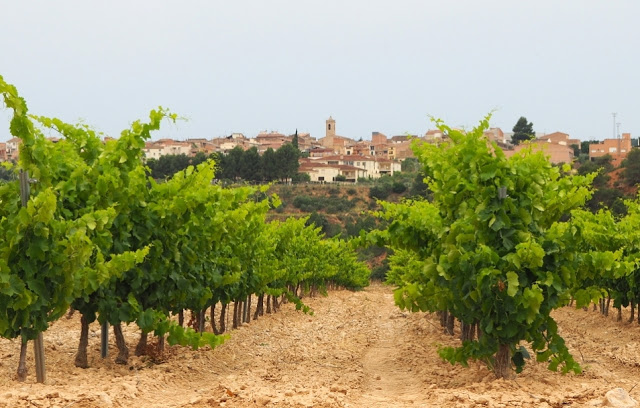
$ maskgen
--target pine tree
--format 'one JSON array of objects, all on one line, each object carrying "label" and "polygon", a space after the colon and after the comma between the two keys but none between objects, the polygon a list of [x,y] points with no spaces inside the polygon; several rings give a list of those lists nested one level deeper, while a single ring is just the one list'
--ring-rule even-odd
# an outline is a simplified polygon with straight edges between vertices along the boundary
[{"label": "pine tree", "polygon": [[276,159],[281,173],[279,174],[280,178],[284,180],[291,179],[295,176],[298,171],[299,165],[298,160],[300,156],[300,151],[294,147],[291,143],[284,143],[275,153]]},{"label": "pine tree", "polygon": [[531,140],[535,138],[535,133],[533,129],[533,123],[527,121],[526,117],[520,117],[516,124],[512,129],[514,133],[512,137],[512,144],[517,145],[524,141]]}]

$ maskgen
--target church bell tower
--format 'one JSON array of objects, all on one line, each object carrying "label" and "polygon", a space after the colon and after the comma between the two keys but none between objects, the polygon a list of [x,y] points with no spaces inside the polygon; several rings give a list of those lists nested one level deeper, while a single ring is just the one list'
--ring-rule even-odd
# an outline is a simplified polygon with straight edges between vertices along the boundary
[{"label": "church bell tower", "polygon": [[330,115],[330,118],[326,120],[326,137],[333,137],[336,135],[335,126],[335,121]]}]

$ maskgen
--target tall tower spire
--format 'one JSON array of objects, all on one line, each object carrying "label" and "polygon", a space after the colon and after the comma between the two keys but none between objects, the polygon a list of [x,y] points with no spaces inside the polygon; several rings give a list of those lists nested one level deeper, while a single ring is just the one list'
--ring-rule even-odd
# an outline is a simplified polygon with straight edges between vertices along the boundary
[{"label": "tall tower spire", "polygon": [[326,121],[326,137],[333,137],[336,135],[335,126],[335,120],[330,116]]}]

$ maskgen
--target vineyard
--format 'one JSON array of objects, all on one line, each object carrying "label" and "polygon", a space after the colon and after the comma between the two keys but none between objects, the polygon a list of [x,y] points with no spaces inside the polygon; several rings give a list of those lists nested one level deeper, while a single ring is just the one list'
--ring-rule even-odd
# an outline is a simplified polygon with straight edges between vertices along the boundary
[{"label": "vineyard", "polygon": [[[414,143],[413,148],[425,174],[430,198],[380,203],[381,209],[373,213],[386,228],[364,233],[348,241],[327,237],[304,217],[270,221],[267,212],[281,204],[277,195],[267,195],[268,187],[224,187],[214,182],[216,164],[212,159],[179,172],[163,183],[152,179],[142,160],[145,143],[164,121],[179,121],[179,116],[161,107],[150,112],[148,122],[136,121],[116,139],[103,140],[91,127],[30,114],[15,87],[0,79],[4,104],[12,113],[10,132],[21,140],[19,163],[8,167],[17,177],[0,185],[0,335],[5,341],[0,349],[15,366],[1,381],[27,381],[30,364],[35,364],[37,382],[47,384],[37,402],[20,393],[4,395],[13,405],[74,404],[82,395],[63,397],[51,389],[54,384],[81,386],[77,381],[59,377],[107,371],[106,378],[120,378],[128,387],[84,394],[83,406],[128,405],[113,400],[119,392],[140,396],[151,406],[235,406],[393,406],[393,402],[458,406],[465,401],[482,404],[506,402],[481,396],[494,390],[491,384],[532,375],[542,379],[541,366],[557,386],[563,373],[572,379],[560,394],[507,387],[518,406],[563,405],[565,401],[594,402],[604,391],[600,379],[632,390],[639,378],[626,367],[637,366],[638,345],[622,335],[612,353],[624,382],[593,369],[597,346],[582,347],[588,336],[571,319],[603,319],[610,331],[638,333],[640,294],[640,202],[630,200],[622,217],[603,209],[595,213],[584,210],[596,174],[580,175],[569,166],[552,166],[542,152],[525,151],[509,159],[483,136],[490,118],[471,131],[461,132],[435,121],[449,141],[439,144]],[[357,259],[355,248],[373,245],[390,248],[388,282],[395,290],[378,286],[352,293],[369,285],[369,268]],[[139,384],[171,393],[172,387],[152,382],[146,373],[191,389],[182,396],[155,397],[140,389]],[[323,204],[316,197],[296,198],[298,207]],[[47,379],[45,354],[55,362],[55,378]],[[448,390],[442,400],[427,395],[435,388]],[[34,341],[35,359],[27,355],[27,344]],[[331,288],[334,299],[316,298]],[[296,369],[316,382],[307,385]],[[111,326],[116,342],[108,341]],[[60,136],[55,143],[44,134]]]},{"label": "vineyard", "polygon": [[401,308],[440,313],[442,329],[452,334],[456,319],[461,323],[461,345],[439,348],[442,359],[467,366],[469,360],[483,361],[500,378],[513,378],[512,366],[518,374],[529,360],[544,361],[552,371],[581,373],[582,368],[568,349],[550,312],[563,306],[589,307],[592,302],[599,303],[602,314],[608,314],[611,301],[621,314],[622,306],[631,306],[631,320],[639,300],[637,271],[640,217],[638,201],[627,201],[627,215],[618,219],[605,209],[593,214],[581,208],[591,195],[591,183],[596,174],[578,175],[568,166],[552,166],[542,152],[529,152],[507,159],[497,146],[489,144],[482,134],[489,127],[487,117],[477,128],[465,133],[454,130],[436,120],[438,126],[452,141],[440,145],[416,144],[414,149],[425,170],[434,200],[387,204],[378,215],[390,221],[389,229],[371,235],[369,239],[391,245],[396,251],[390,262],[389,282],[397,286],[395,301]]},{"label": "vineyard", "polygon": [[[105,142],[87,125],[73,126],[56,119],[29,115],[24,99],[20,98],[15,87],[0,79],[0,89],[6,106],[13,111],[10,132],[21,140],[19,168],[21,179],[0,186],[0,229],[4,238],[0,245],[0,337],[22,340],[17,379],[23,382],[27,377],[26,354],[28,341],[36,340],[38,382],[45,382],[41,333],[71,309],[81,314],[79,347],[74,360],[77,367],[88,367],[87,347],[90,322],[98,320],[103,329],[102,356],[106,356],[108,326],[112,326],[118,348],[117,363],[126,364],[130,354],[121,327],[134,322],[141,332],[135,355],[146,354],[149,333],[157,336],[161,353],[165,342],[198,348],[204,346],[216,347],[224,341],[227,306],[233,304],[233,327],[275,310],[284,301],[294,302],[299,309],[310,312],[300,299],[299,294],[323,292],[329,286],[357,288],[367,285],[369,272],[342,240],[324,240],[318,229],[305,226],[305,219],[265,223],[267,209],[278,205],[278,197],[265,195],[265,188],[223,188],[212,183],[216,164],[211,160],[176,174],[166,183],[157,183],[146,174],[142,159],[144,143],[164,120],[176,120],[177,116],[162,108],[151,111],[148,122],[136,121],[115,140]],[[205,311],[211,308],[211,315],[220,306],[220,326],[204,331]],[[43,136],[44,129],[63,136],[56,144]],[[184,310],[196,316],[190,327],[184,324]]]}]

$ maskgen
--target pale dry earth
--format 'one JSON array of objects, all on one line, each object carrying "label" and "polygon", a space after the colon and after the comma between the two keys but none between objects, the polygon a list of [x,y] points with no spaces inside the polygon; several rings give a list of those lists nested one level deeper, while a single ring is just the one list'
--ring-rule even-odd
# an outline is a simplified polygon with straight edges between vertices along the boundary
[{"label": "pale dry earth", "polygon": [[[14,381],[19,349],[16,341],[0,341],[0,407],[194,407],[426,407],[567,407],[600,406],[605,392],[617,387],[627,390],[636,400],[640,400],[640,329],[636,323],[616,322],[614,316],[604,317],[596,312],[564,308],[555,312],[560,329],[575,357],[585,367],[582,375],[563,375],[547,371],[543,364],[530,363],[515,381],[498,380],[480,363],[466,368],[442,362],[437,355],[437,345],[458,345],[458,339],[442,334],[436,315],[402,312],[394,306],[391,288],[373,285],[361,292],[333,291],[327,296],[304,300],[316,313],[312,316],[296,312],[293,305],[287,304],[275,315],[267,315],[230,333],[232,337],[220,348],[194,351],[179,347],[171,347],[162,362],[154,362],[147,358],[132,357],[126,367],[112,363],[117,351],[112,343],[108,359],[99,358],[99,326],[92,325],[89,352],[90,369],[75,368],[73,362],[79,335],[79,316],[59,320],[45,334],[48,381],[44,385],[36,383],[31,348],[29,352],[30,377],[25,384]],[[129,347],[134,348],[139,336],[132,325],[125,330]]]}]

